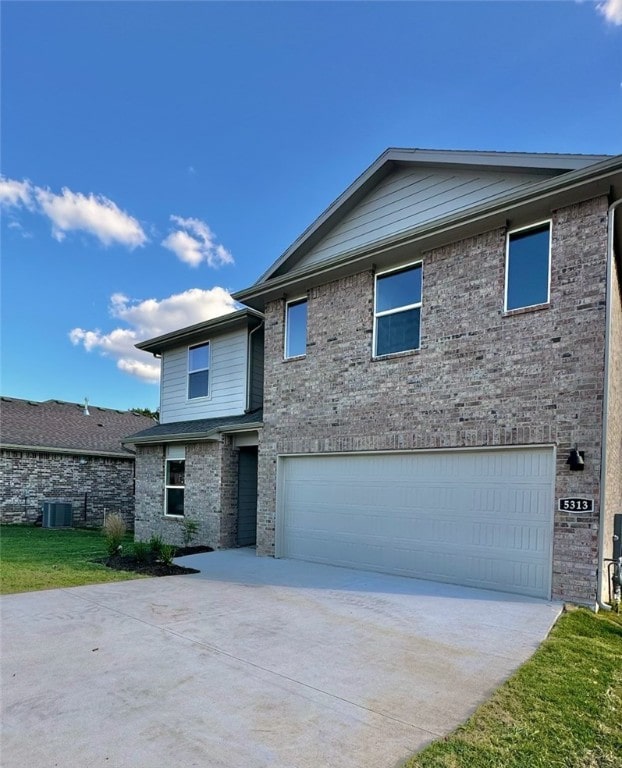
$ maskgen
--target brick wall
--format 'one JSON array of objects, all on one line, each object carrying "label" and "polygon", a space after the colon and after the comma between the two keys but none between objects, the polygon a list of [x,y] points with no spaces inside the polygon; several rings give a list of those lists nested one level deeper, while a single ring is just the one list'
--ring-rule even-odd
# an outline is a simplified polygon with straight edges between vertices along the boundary
[{"label": "brick wall", "polygon": [[[210,546],[215,549],[234,546],[237,526],[237,452],[234,448],[230,436],[223,436],[222,442],[209,442],[193,443],[185,445],[185,471],[184,518],[197,521],[199,528],[191,543]],[[183,519],[164,517],[164,477],[165,445],[152,446],[137,446],[136,473],[136,540],[146,541],[153,535],[161,536],[165,542],[180,546],[183,542]]]},{"label": "brick wall", "polygon": [[[622,287],[620,281],[622,277],[618,264],[614,262],[612,288],[611,325],[609,352],[609,374],[607,446],[606,480],[606,508],[605,525],[603,533],[605,557],[612,558],[613,514],[622,514],[622,299],[621,295]],[[605,578],[603,598],[608,598],[608,587]],[[622,209],[618,208],[618,216],[622,216]]]},{"label": "brick wall", "polygon": [[[273,554],[277,454],[506,445],[553,444],[557,446],[556,496],[585,494],[595,498],[596,512],[587,516],[555,515],[553,592],[556,597],[595,600],[604,354],[606,231],[607,198],[598,198],[553,213],[551,307],[503,316],[505,230],[499,229],[421,254],[413,253],[413,260],[423,259],[423,296],[421,350],[380,360],[372,360],[373,304],[373,273],[364,272],[312,289],[308,297],[308,342],[306,358],[283,361],[283,300],[272,302],[266,306],[264,420],[259,456],[258,552]],[[571,472],[564,462],[576,441],[586,453],[585,472]]]},{"label": "brick wall", "polygon": [[98,527],[103,523],[104,513],[119,513],[123,518],[131,531],[134,526],[134,459],[109,458],[12,450],[3,449],[0,454],[0,518],[3,523],[15,523],[32,522],[41,519],[43,502],[47,500],[65,501],[72,503],[74,524]]}]

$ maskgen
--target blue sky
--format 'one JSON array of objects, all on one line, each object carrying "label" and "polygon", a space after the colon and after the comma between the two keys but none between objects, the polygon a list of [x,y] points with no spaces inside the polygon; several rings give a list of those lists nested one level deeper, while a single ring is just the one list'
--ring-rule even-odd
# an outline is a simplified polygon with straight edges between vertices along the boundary
[{"label": "blue sky", "polygon": [[158,406],[157,369],[151,356],[133,349],[136,342],[222,313],[233,306],[228,293],[250,285],[287,247],[387,146],[622,154],[622,0],[594,2],[255,2],[6,2],[2,3],[1,247],[2,394],[37,400],[52,398],[118,408]]}]

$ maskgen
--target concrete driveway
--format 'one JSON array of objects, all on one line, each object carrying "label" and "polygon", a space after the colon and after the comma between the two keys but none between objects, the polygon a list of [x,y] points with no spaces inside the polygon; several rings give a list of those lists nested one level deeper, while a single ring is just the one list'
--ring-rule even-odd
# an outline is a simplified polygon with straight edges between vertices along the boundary
[{"label": "concrete driveway", "polygon": [[393,768],[413,752],[453,729],[536,649],[558,616],[562,606],[534,599],[299,562],[256,557],[249,549],[198,555],[179,561],[202,569],[201,575],[162,578],[6,596],[2,598],[2,749],[0,760],[3,768],[89,768],[156,768],[166,765],[235,768],[383,768]]}]

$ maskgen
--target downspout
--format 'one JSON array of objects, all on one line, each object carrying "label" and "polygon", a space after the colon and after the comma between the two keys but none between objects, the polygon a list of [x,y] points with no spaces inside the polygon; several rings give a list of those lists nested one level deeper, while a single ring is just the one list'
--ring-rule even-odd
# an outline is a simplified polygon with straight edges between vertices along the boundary
[{"label": "downspout", "polygon": [[604,531],[605,527],[607,454],[609,382],[609,367],[610,333],[612,318],[613,276],[614,234],[615,213],[618,206],[622,204],[622,197],[612,203],[608,209],[607,253],[605,343],[604,378],[603,413],[603,421],[601,455],[600,491],[599,502],[600,506],[599,517],[597,599],[597,608],[606,611],[610,611],[612,607],[601,600],[604,590],[604,579],[606,571],[604,567],[605,547]]},{"label": "downspout", "polygon": [[[158,409],[159,417],[158,421],[162,420],[161,419],[162,413],[162,364],[161,362],[160,371],[159,396],[159,402]],[[154,352],[152,355],[155,359],[162,360],[162,357],[161,353]]]},{"label": "downspout", "polygon": [[264,326],[264,321],[262,320],[258,326],[250,331],[248,335],[247,354],[247,370],[246,393],[246,413],[250,412],[251,382],[252,352],[252,338],[253,334]]}]

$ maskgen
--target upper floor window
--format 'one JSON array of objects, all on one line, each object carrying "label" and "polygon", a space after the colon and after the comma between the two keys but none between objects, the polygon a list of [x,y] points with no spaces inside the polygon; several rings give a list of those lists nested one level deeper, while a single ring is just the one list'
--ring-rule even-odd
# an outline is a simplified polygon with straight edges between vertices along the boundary
[{"label": "upper floor window", "polygon": [[285,358],[304,356],[306,352],[307,322],[307,298],[287,302],[286,307],[285,330]]},{"label": "upper floor window", "polygon": [[420,345],[420,321],[422,298],[422,265],[419,264],[376,275],[375,292],[375,344],[374,355],[379,356],[418,349]]},{"label": "upper floor window", "polygon": [[185,471],[185,447],[169,446],[167,450],[165,466],[165,514],[173,516],[184,516]]},{"label": "upper floor window", "polygon": [[209,389],[210,346],[208,342],[188,348],[188,399],[203,397],[207,397]]},{"label": "upper floor window", "polygon": [[508,233],[507,240],[506,268],[505,309],[507,311],[549,303],[550,275],[550,240],[551,226],[550,221]]}]

